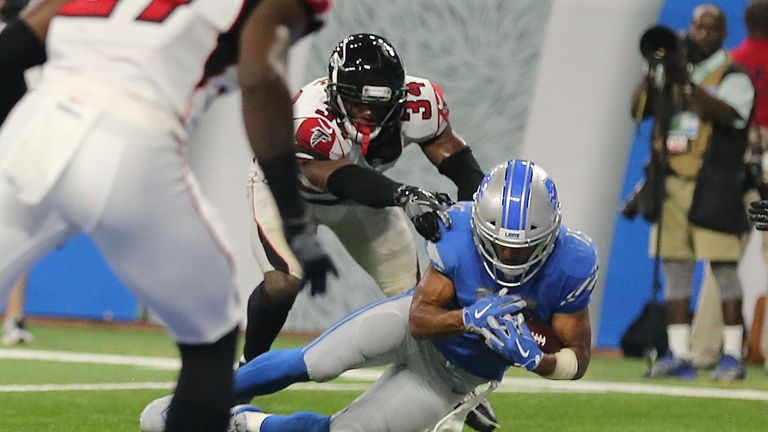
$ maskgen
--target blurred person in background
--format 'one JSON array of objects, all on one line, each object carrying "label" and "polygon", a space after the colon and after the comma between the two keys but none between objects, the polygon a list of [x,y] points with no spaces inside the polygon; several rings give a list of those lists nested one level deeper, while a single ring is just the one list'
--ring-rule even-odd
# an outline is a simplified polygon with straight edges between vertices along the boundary
[{"label": "blurred person in background", "polygon": [[[768,149],[768,0],[751,0],[747,6],[744,15],[744,21],[747,28],[747,38],[737,47],[733,51],[733,59],[747,69],[755,87],[755,105],[753,122],[750,129],[750,143],[763,153],[763,160],[766,160],[765,153]],[[764,366],[768,370],[768,320],[764,320],[760,341],[760,350],[765,361]],[[768,262],[768,234],[763,233],[762,241],[764,259]],[[763,315],[768,318],[768,301]],[[763,165],[763,171],[758,173],[764,178],[765,165]],[[763,192],[759,198],[768,199]],[[765,178],[759,179],[765,182]]]},{"label": "blurred person in background", "polygon": [[1,341],[3,345],[13,345],[25,343],[33,343],[34,337],[30,331],[26,328],[25,316],[23,307],[24,305],[28,280],[28,273],[25,273],[15,284],[11,290],[8,297],[4,314],[3,332]]},{"label": "blurred person in background", "polygon": [[[723,46],[726,35],[726,21],[723,12],[716,5],[704,4],[694,9],[688,33],[689,49],[681,49],[685,58],[674,58],[666,67],[664,79],[672,109],[668,133],[664,142],[661,123],[655,119],[653,152],[668,164],[661,168],[667,173],[661,222],[654,225],[653,238],[661,230],[660,252],[666,277],[666,304],[669,351],[647,371],[650,377],[669,376],[689,379],[696,376],[698,370],[693,366],[690,344],[691,326],[690,305],[694,267],[697,259],[708,260],[720,289],[721,305],[724,317],[722,353],[712,379],[728,381],[744,378],[745,370],[742,359],[743,331],[742,290],[737,271],[737,264],[743,253],[745,234],[749,229],[743,202],[744,158],[747,145],[747,130],[754,99],[754,89],[746,72],[735,64]],[[633,96],[633,112],[641,111],[642,116],[656,115],[652,101],[665,96],[654,89],[658,77],[646,76]],[[646,94],[649,104],[642,103]],[[650,76],[657,69],[649,68]]]},{"label": "blurred person in background", "polygon": [[[8,297],[4,314],[4,322],[2,328],[2,337],[1,341],[3,345],[11,345],[33,342],[34,338],[32,334],[26,327],[25,320],[24,307],[28,278],[27,272],[13,286]],[[3,84],[3,89],[0,93],[0,126],[11,109],[27,90],[23,69],[12,68],[8,67],[8,62],[0,62],[0,80]],[[0,0],[0,32],[5,27],[7,23],[17,19],[19,13],[27,4],[29,0]],[[0,56],[4,55],[0,51]]]}]

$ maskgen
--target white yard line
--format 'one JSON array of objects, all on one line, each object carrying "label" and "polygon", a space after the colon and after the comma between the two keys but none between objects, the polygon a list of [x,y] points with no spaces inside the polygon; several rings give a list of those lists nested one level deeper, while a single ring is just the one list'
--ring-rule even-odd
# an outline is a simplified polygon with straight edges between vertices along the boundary
[{"label": "white yard line", "polygon": [[127,390],[141,390],[164,389],[170,390],[174,388],[175,383],[167,382],[143,382],[139,383],[112,383],[90,384],[54,384],[32,385],[4,385],[0,386],[0,393],[52,392],[61,391],[104,391]]},{"label": "white yard line", "polygon": [[[768,391],[744,389],[730,389],[651,384],[589,381],[552,381],[540,378],[529,378],[507,377],[495,392],[504,393],[542,393],[546,392],[567,393],[610,393],[643,394],[685,397],[733,399],[768,401]],[[164,370],[176,370],[179,366],[179,359],[160,357],[126,356],[84,353],[75,353],[20,349],[0,349],[0,359],[21,359],[78,363],[121,365],[143,367]],[[143,389],[173,389],[174,382],[145,382],[139,383],[72,384],[58,385],[54,384],[36,385],[10,385],[0,386],[0,393],[11,392],[86,391],[132,390]],[[301,383],[291,386],[288,390],[347,391],[363,391],[382,374],[383,370],[371,369],[361,369],[347,372],[341,376],[341,380],[363,381],[363,383],[350,383],[336,382],[320,384],[314,383]]]},{"label": "white yard line", "polygon": [[180,366],[180,362],[178,358],[132,356],[69,352],[20,349],[0,349],[0,359],[12,359],[35,360],[74,363],[103,364],[133,366],[162,370],[177,370]]}]

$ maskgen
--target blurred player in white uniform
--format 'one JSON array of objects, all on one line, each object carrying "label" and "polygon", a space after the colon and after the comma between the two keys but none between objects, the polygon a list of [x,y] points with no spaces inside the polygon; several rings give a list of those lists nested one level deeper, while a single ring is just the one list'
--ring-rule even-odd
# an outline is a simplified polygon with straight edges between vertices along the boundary
[{"label": "blurred player in white uniform", "polygon": [[[275,194],[292,230],[292,246],[302,246],[296,255],[323,281],[329,262],[304,221],[303,206],[297,194],[292,144],[290,137],[290,99],[284,80],[285,55],[291,42],[319,26],[330,5],[330,0],[49,0],[42,3],[19,24],[6,29],[0,48],[9,41],[19,46],[35,39],[47,41],[48,58],[39,88],[25,96],[15,107],[0,132],[0,288],[4,297],[16,277],[42,254],[80,232],[87,233],[125,284],[164,321],[180,347],[182,366],[175,396],[167,414],[166,431],[225,431],[232,394],[231,367],[243,306],[235,285],[233,262],[221,222],[200,191],[184,157],[187,127],[194,91],[239,58],[245,120],[254,150],[277,180],[288,179]],[[267,111],[265,97],[278,108]],[[259,131],[264,124],[270,124],[270,131]]]}]

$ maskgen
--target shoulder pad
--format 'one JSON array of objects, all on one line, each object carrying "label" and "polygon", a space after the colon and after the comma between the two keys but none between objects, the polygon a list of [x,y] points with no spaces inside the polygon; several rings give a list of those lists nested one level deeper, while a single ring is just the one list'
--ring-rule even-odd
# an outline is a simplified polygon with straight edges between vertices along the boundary
[{"label": "shoulder pad", "polygon": [[322,117],[310,117],[297,122],[295,137],[296,143],[298,148],[296,153],[304,153],[310,156],[314,159],[334,159],[333,154],[338,135],[332,124]]},{"label": "shoulder pad", "polygon": [[589,277],[594,274],[597,269],[598,263],[598,257],[596,245],[589,236],[580,231],[572,229],[564,226],[561,230],[556,252],[552,258],[556,260],[558,267],[568,276],[580,279],[584,279]]},{"label": "shoulder pad", "polygon": [[403,132],[407,143],[416,142],[420,143],[428,141],[440,135],[448,127],[448,108],[440,89],[429,80],[413,76],[406,76],[406,85],[408,92],[402,116]]}]

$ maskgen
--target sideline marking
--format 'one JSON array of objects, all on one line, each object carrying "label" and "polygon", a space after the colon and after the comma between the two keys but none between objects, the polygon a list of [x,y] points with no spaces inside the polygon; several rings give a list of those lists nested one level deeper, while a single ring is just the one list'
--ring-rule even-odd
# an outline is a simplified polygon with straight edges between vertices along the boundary
[{"label": "sideline marking", "polygon": [[[591,381],[552,381],[541,378],[506,377],[495,392],[504,393],[616,393],[706,398],[714,398],[768,401],[768,391],[745,389],[731,389],[650,384]],[[178,359],[163,357],[130,356],[18,349],[0,349],[0,359],[21,359],[78,363],[121,365],[143,367],[164,370],[178,370],[180,363]],[[0,393],[18,392],[83,391],[137,390],[154,389],[172,389],[175,383],[169,382],[145,382],[139,383],[71,384],[17,385],[0,385]],[[364,391],[369,387],[368,383],[375,381],[384,371],[377,369],[362,369],[345,372],[340,378],[341,380],[362,381],[362,383],[345,383],[341,382],[321,383],[298,383],[291,386],[287,390],[342,391]]]},{"label": "sideline marking", "polygon": [[70,363],[103,364],[133,366],[162,370],[176,370],[180,368],[180,361],[178,358],[158,357],[136,356],[101,354],[36,350],[24,349],[0,349],[0,359],[12,359],[31,360],[52,361]]},{"label": "sideline marking", "polygon": [[[567,386],[562,383],[542,383],[543,379],[510,378],[503,382],[495,392],[500,393],[606,393],[647,394],[667,396],[768,401],[768,392],[753,390],[734,390],[711,388],[698,388],[654,385],[646,384],[626,384],[606,382],[591,382],[573,383]],[[140,383],[67,384],[19,385],[0,385],[0,393],[56,392],[61,391],[115,391],[138,390],[171,390],[175,387],[175,382],[144,382]],[[291,391],[364,391],[371,386],[367,383],[346,383],[333,382],[329,383],[297,383],[285,389]]]}]

